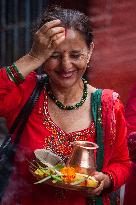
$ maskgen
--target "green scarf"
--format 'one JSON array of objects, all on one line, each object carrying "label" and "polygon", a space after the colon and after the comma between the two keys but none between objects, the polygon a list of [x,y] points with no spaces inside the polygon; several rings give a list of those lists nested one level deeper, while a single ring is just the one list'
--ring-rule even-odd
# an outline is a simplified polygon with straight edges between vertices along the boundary
[{"label": "green scarf", "polygon": [[[104,151],[103,137],[102,128],[102,109],[101,102],[102,90],[100,89],[98,89],[92,94],[91,99],[91,107],[93,119],[95,124],[96,132],[96,142],[99,147],[97,152],[96,161],[97,167],[97,171],[101,171],[102,167],[103,167]],[[94,201],[90,200],[90,203],[88,198],[88,205],[103,205],[102,198],[101,196],[97,196]]]}]

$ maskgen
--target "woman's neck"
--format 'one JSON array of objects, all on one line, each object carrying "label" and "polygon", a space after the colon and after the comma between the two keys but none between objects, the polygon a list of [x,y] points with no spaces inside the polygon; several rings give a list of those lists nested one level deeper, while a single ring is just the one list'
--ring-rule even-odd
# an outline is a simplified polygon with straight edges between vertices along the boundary
[{"label": "woman's neck", "polygon": [[55,96],[57,100],[58,100],[65,105],[71,105],[76,103],[81,100],[83,94],[83,90],[84,86],[82,80],[81,81],[68,88],[64,88],[60,87],[55,84],[51,82],[49,84],[51,90]]}]

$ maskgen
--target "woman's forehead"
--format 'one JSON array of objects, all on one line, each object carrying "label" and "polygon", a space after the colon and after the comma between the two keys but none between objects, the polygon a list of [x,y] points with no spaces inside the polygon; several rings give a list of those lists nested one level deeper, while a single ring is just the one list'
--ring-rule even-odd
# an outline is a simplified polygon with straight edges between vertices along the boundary
[{"label": "woman's forehead", "polygon": [[66,33],[65,37],[66,36],[64,41],[55,49],[58,50],[63,50],[63,52],[69,50],[78,50],[76,51],[80,50],[79,51],[83,50],[82,51],[87,49],[87,46],[83,36],[81,35],[83,34],[79,34],[81,33],[77,31],[72,29],[66,29]]},{"label": "woman's forehead", "polygon": [[65,29],[65,34],[66,38],[76,38],[76,36],[77,36],[79,32],[75,31],[77,30],[69,29]]},{"label": "woman's forehead", "polygon": [[67,29],[66,27],[65,32],[65,37],[68,39],[75,39],[79,38],[80,40],[80,37],[83,41],[83,37],[82,34],[78,31],[71,28],[72,29]]}]

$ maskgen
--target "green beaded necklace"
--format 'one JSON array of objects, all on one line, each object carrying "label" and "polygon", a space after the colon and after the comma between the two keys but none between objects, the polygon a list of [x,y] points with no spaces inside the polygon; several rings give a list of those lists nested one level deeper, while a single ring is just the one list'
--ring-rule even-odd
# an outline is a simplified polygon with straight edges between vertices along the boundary
[{"label": "green beaded necklace", "polygon": [[82,78],[84,86],[83,93],[83,95],[80,101],[81,102],[75,103],[77,104],[70,106],[66,106],[62,104],[64,103],[62,103],[56,99],[56,98],[51,90],[50,91],[48,84],[46,87],[47,93],[49,96],[60,109],[67,110],[73,110],[78,108],[82,106],[85,101],[87,97],[88,92],[87,91],[87,81],[86,81],[83,79]]}]

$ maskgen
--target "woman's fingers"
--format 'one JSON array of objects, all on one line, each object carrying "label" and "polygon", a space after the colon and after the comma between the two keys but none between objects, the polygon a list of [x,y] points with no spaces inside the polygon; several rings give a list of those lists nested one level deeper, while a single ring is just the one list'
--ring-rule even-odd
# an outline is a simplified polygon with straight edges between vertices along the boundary
[{"label": "woman's fingers", "polygon": [[[53,47],[52,46],[53,44],[55,47],[55,41],[57,42],[57,46],[59,41],[59,37],[62,37],[62,39],[65,37],[65,28],[59,26],[60,22],[60,20],[54,20],[52,21],[47,23],[42,26],[35,34],[35,42],[37,42],[40,46],[40,43],[42,47],[43,46],[48,49],[49,48],[55,48]],[[61,35],[62,33],[62,36]]]},{"label": "woman's fingers", "polygon": [[104,186],[104,181],[101,181],[100,184],[96,189],[92,190],[92,195],[100,195],[103,190]]},{"label": "woman's fingers", "polygon": [[59,34],[60,33],[64,33],[65,35],[65,28],[61,27],[56,27],[49,29],[46,33],[46,37],[50,38],[50,39],[55,35]]},{"label": "woman's fingers", "polygon": [[108,176],[101,172],[95,172],[95,174],[93,176],[99,183],[98,187],[94,188],[96,189],[92,188],[87,188],[85,191],[85,195],[86,193],[89,197],[89,194],[91,196],[100,195],[103,190],[105,187],[109,187],[110,186],[104,184],[108,184],[108,179],[107,178]]},{"label": "woman's fingers", "polygon": [[42,26],[36,33],[36,34],[41,35],[41,34],[45,36],[46,38],[50,38],[50,39],[55,35],[62,32],[65,32],[65,28],[64,28],[58,25],[60,25],[60,20],[54,20],[52,21],[47,23]]},{"label": "woman's fingers", "polygon": [[56,20],[55,20],[45,23],[38,31],[38,32],[45,33],[50,29],[54,27],[59,26],[61,21],[58,19]]},{"label": "woman's fingers", "polygon": [[59,33],[55,35],[52,37],[48,46],[49,47],[53,46],[55,49],[65,38],[65,33],[63,32],[64,33]]},{"label": "woman's fingers", "polygon": [[88,196],[94,196],[98,195],[96,196],[100,195],[103,190],[104,186],[104,182],[102,181],[101,181],[99,186],[98,187],[94,189],[95,188],[89,188],[88,186],[88,188],[84,190],[84,194]]},{"label": "woman's fingers", "polygon": [[52,37],[52,41],[55,41],[62,37],[66,38],[65,37],[65,32],[56,34]]}]

